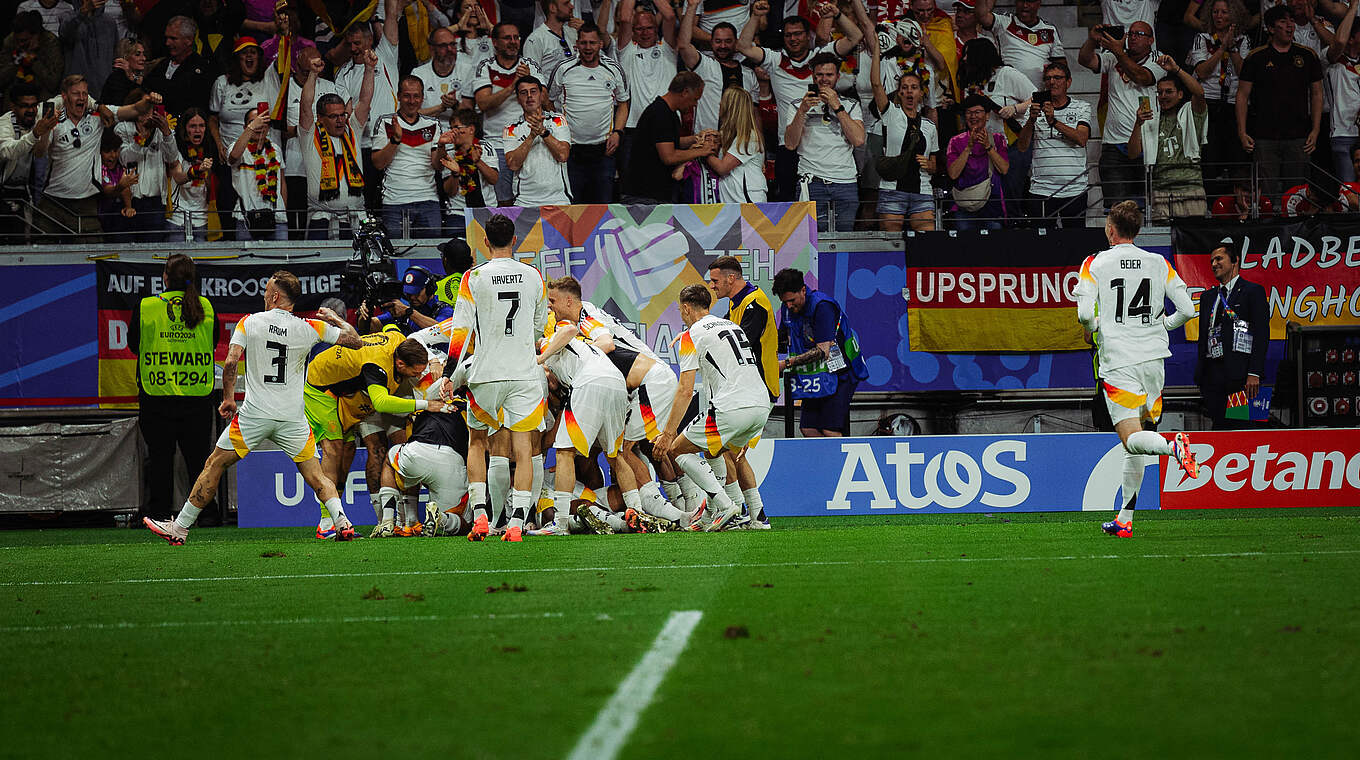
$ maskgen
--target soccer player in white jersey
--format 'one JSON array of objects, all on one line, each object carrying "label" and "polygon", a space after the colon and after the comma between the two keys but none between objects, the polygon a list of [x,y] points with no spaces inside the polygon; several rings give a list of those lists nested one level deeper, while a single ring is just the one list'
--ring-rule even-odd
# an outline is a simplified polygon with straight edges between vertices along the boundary
[{"label": "soccer player in white jersey", "polygon": [[[693,284],[681,289],[678,303],[680,314],[688,329],[680,338],[680,381],[666,424],[654,443],[654,448],[662,454],[673,453],[680,467],[703,489],[718,508],[707,530],[720,530],[741,514],[741,506],[733,502],[698,453],[703,452],[715,457],[725,450],[737,452],[762,433],[772,405],[758,362],[746,333],[738,324],[711,315],[712,294],[704,284]],[[677,431],[694,390],[696,374],[701,373],[709,395],[709,409],[697,416],[677,439]]]},{"label": "soccer player in white jersey", "polygon": [[[622,446],[628,407],[628,395],[623,376],[599,348],[578,338],[580,331],[572,322],[564,320],[557,323],[553,336],[546,343],[537,360],[558,384],[571,390],[561,413],[553,448],[557,450],[554,503],[557,527],[564,533],[569,519],[573,487],[576,481],[575,454],[589,457],[593,445],[598,444],[610,463],[613,477],[621,492],[636,492],[637,485],[631,466],[619,466],[617,459]],[[612,513],[596,508],[577,512],[598,533],[621,532],[626,522]]]},{"label": "soccer player in white jersey", "polygon": [[[670,504],[638,453],[638,443],[653,440],[659,432],[659,423],[668,418],[677,383],[675,373],[636,335],[606,312],[593,304],[581,300],[580,284],[574,277],[564,276],[548,283],[549,306],[556,318],[574,324],[580,333],[602,351],[625,379],[629,408],[621,457],[632,469],[639,486],[636,493],[621,488],[621,496],[628,508],[640,512],[639,521],[651,525],[644,515],[651,515],[684,527],[688,526],[691,516]],[[681,492],[675,481],[674,470],[668,459],[658,456],[655,463],[670,498],[678,498]]]},{"label": "soccer player in white jersey", "polygon": [[469,540],[483,541],[490,531],[487,507],[485,448],[488,429],[510,428],[516,468],[511,489],[512,514],[503,541],[521,542],[523,522],[537,495],[532,494],[533,433],[541,428],[546,406],[542,374],[536,361],[536,340],[547,324],[548,314],[545,283],[538,270],[513,258],[516,240],[513,221],[500,214],[492,216],[485,225],[490,261],[468,271],[462,279],[455,311],[449,351],[450,361],[457,363],[465,352],[474,351],[478,358],[469,372],[469,499],[475,510]]},{"label": "soccer player in white jersey", "polygon": [[[318,311],[319,319],[303,319],[291,313],[302,288],[297,276],[280,269],[268,280],[263,297],[267,311],[245,316],[235,325],[223,371],[223,400],[217,409],[223,418],[233,418],[229,426],[224,430],[177,517],[163,522],[144,517],[146,527],[173,545],[182,545],[202,509],[213,499],[224,471],[266,440],[271,440],[292,457],[307,484],[314,490],[334,518],[338,538],[351,541],[355,533],[345,514],[334,482],[326,477],[316,456],[316,443],[302,407],[305,369],[310,349],[319,342],[357,348],[363,345],[355,329],[326,307]],[[246,371],[246,398],[238,412],[235,398],[237,367],[243,355],[248,356]]]},{"label": "soccer player in white jersey", "polygon": [[[1079,320],[1090,335],[1098,334],[1098,361],[1107,408],[1126,452],[1123,474],[1121,508],[1115,520],[1103,524],[1103,530],[1112,536],[1131,537],[1133,512],[1145,467],[1152,463],[1146,456],[1174,456],[1191,477],[1197,476],[1198,466],[1185,433],[1176,433],[1172,442],[1152,430],[1161,416],[1165,357],[1170,356],[1167,333],[1194,317],[1194,305],[1184,282],[1165,258],[1132,245],[1142,223],[1142,213],[1134,201],[1124,201],[1112,207],[1104,226],[1111,248],[1092,255],[1083,262],[1076,291]],[[1175,313],[1165,314],[1165,300],[1173,302]]]}]

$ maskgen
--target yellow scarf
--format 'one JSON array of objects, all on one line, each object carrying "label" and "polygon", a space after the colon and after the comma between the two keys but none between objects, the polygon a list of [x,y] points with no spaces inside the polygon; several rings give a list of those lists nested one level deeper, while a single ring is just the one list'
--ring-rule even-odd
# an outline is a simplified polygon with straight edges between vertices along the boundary
[{"label": "yellow scarf", "polygon": [[317,152],[321,159],[321,170],[319,200],[330,201],[339,198],[339,173],[343,171],[350,196],[358,196],[362,194],[364,186],[362,171],[356,159],[358,154],[355,148],[351,130],[347,128],[341,138],[342,142],[343,156],[338,160],[334,153],[330,136],[323,127],[317,126],[314,133],[314,140]]},{"label": "yellow scarf", "polygon": [[431,55],[428,43],[430,32],[430,18],[427,10],[422,2],[413,2],[404,9],[404,16],[407,24],[408,36],[417,60],[421,62],[429,61]]},{"label": "yellow scarf", "polygon": [[275,65],[276,71],[280,83],[280,87],[276,101],[271,109],[270,118],[271,124],[283,124],[286,118],[289,90],[291,84],[292,46],[293,38],[291,34],[280,38],[276,54]]}]

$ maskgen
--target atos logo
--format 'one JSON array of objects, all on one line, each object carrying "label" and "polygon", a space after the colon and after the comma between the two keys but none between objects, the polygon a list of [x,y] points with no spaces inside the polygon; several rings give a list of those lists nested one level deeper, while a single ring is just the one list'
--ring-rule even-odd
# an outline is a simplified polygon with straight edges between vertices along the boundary
[{"label": "atos logo", "polygon": [[924,509],[933,505],[947,509],[957,509],[976,504],[994,508],[1010,508],[1023,504],[1031,494],[1031,483],[1027,474],[1011,465],[1027,461],[1027,444],[1024,440],[1002,439],[989,444],[983,451],[979,460],[967,452],[953,449],[930,455],[913,450],[913,441],[896,442],[893,452],[883,455],[881,464],[871,443],[842,443],[840,447],[844,457],[834,494],[824,505],[831,511],[851,510],[850,494],[869,493],[871,509]]}]

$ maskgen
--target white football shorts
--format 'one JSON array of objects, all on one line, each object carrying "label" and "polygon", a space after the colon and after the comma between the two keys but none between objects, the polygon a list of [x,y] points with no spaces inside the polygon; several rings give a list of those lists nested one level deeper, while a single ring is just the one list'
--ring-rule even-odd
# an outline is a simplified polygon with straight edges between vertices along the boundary
[{"label": "white football shorts", "polygon": [[470,429],[495,431],[504,426],[516,432],[540,430],[546,408],[544,383],[536,379],[496,381],[469,385],[468,397],[469,411],[467,422]]},{"label": "white football shorts", "polygon": [[316,444],[311,428],[305,419],[289,420],[280,420],[265,418],[245,417],[238,412],[216,442],[217,448],[235,452],[241,459],[266,441],[271,441],[284,451],[297,463],[316,458]]},{"label": "white football shorts", "polygon": [[621,385],[599,382],[593,382],[573,388],[556,433],[554,448],[559,450],[573,448],[583,456],[588,456],[593,444],[598,443],[609,458],[616,457],[623,441],[629,406],[627,390]]},{"label": "white football shorts", "polygon": [[626,441],[654,440],[669,417],[678,384],[675,374],[666,366],[659,363],[652,366],[645,375],[642,384],[630,393],[630,408],[624,435]]},{"label": "white football shorts", "polygon": [[431,499],[442,509],[457,507],[467,492],[467,481],[466,466],[463,458],[454,448],[415,441],[410,441],[388,448],[388,461],[398,476],[398,487],[403,489],[422,485],[429,490]]},{"label": "white football shorts", "polygon": [[1111,370],[1101,370],[1101,382],[1106,404],[1112,421],[1116,424],[1125,419],[1141,419],[1155,424],[1159,421],[1162,410],[1162,397],[1164,382],[1164,365],[1161,358]]},{"label": "white football shorts", "polygon": [[758,440],[768,419],[770,410],[767,406],[742,408],[731,410],[718,410],[710,406],[707,413],[696,416],[683,432],[684,437],[711,456],[715,456],[724,449],[739,451],[753,440]]}]

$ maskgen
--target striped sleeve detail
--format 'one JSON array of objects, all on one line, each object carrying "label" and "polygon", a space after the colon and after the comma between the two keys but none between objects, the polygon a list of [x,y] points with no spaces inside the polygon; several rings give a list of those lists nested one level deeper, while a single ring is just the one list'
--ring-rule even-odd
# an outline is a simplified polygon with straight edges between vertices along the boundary
[{"label": "striped sleeve detail", "polygon": [[1080,271],[1080,279],[1083,280],[1094,283],[1094,278],[1090,271],[1090,268],[1093,257],[1089,256],[1083,261]]},{"label": "striped sleeve detail", "polygon": [[308,319],[304,320],[309,324],[319,337],[324,339],[328,325],[326,322],[316,319]]},{"label": "striped sleeve detail", "polygon": [[687,330],[680,335],[679,344],[679,356],[683,359],[692,358],[695,353],[695,347],[692,339]]},{"label": "striped sleeve detail", "polygon": [[235,324],[234,333],[244,336],[245,332],[245,325],[249,315],[245,315]]}]

